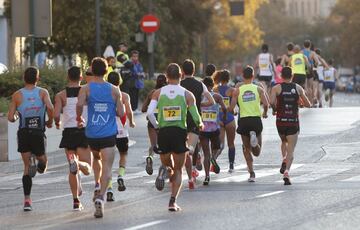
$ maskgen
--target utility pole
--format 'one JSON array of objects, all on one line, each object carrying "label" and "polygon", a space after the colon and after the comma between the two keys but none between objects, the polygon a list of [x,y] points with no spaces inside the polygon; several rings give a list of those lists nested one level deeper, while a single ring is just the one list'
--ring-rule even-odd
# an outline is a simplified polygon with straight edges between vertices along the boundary
[{"label": "utility pole", "polygon": [[95,8],[96,26],[96,54],[97,56],[101,56],[100,38],[101,33],[100,20],[100,0],[95,0]]},{"label": "utility pole", "polygon": [[29,20],[30,26],[29,24],[29,29],[30,35],[29,33],[30,43],[30,65],[34,65],[35,49],[35,22],[34,24],[35,18],[35,13],[34,0],[30,0],[29,11]]},{"label": "utility pole", "polygon": [[[152,79],[154,76],[155,67],[154,66],[154,46],[155,34],[154,32],[152,33],[147,34],[147,41],[149,57],[149,79]],[[150,15],[153,11],[153,4],[152,0],[148,0],[148,12]]]}]

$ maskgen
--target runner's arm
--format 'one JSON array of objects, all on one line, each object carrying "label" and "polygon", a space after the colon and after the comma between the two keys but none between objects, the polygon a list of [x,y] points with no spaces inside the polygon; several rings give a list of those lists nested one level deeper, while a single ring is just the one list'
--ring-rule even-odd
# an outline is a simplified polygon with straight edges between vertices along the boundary
[{"label": "runner's arm", "polygon": [[193,94],[189,91],[186,91],[186,100],[188,108],[188,110],[190,113],[192,117],[194,122],[197,126],[201,128],[203,127],[203,123],[202,122],[201,117],[197,108],[195,104],[195,98]]},{"label": "runner's arm", "polygon": [[214,99],[207,89],[207,88],[202,82],[203,90],[203,95],[206,99],[207,97],[207,102],[201,102],[201,106],[204,107],[206,107],[211,106],[215,104],[215,100]]},{"label": "runner's arm", "polygon": [[284,54],[281,59],[280,65],[283,66],[285,66],[285,63],[287,56]]},{"label": "runner's arm", "polygon": [[15,92],[12,96],[12,97],[11,101],[9,105],[8,120],[10,122],[15,122],[18,118],[19,117],[15,114],[17,113],[16,110],[16,102],[17,92]]},{"label": "runner's arm", "polygon": [[259,69],[259,54],[256,58],[255,65],[254,64],[255,69],[254,67],[255,72],[257,72],[255,71]]},{"label": "runner's arm", "polygon": [[296,85],[297,89],[298,92],[300,97],[303,102],[304,107],[310,108],[311,106],[311,104],[305,93],[304,89],[299,85]]},{"label": "runner's arm", "polygon": [[239,88],[236,88],[233,92],[231,97],[231,101],[229,106],[228,108],[228,112],[232,113],[233,114],[234,114],[234,110],[236,105],[237,105],[237,99],[239,95]]},{"label": "runner's arm", "polygon": [[76,115],[77,115],[76,119],[79,127],[83,127],[82,126],[84,122],[84,119],[82,118],[83,108],[85,104],[86,106],[87,94],[88,86],[86,85],[80,89],[78,96],[78,101],[76,107]]},{"label": "runner's arm", "polygon": [[158,127],[158,122],[156,118],[154,113],[157,107],[159,95],[160,94],[160,90],[156,90],[152,95],[150,103],[147,110],[147,117],[152,125],[157,129]]},{"label": "runner's arm", "polygon": [[114,91],[116,100],[115,99],[116,103],[116,110],[117,116],[122,117],[124,116],[125,112],[124,104],[123,104],[122,100],[122,96],[119,88],[114,86],[113,87]]},{"label": "runner's arm", "polygon": [[213,96],[214,99],[216,103],[220,105],[222,110],[223,110],[224,113],[228,112],[227,111],[227,109],[222,96],[219,94],[215,93]]},{"label": "runner's arm", "polygon": [[122,96],[123,96],[123,101],[125,106],[126,114],[126,115],[129,120],[130,127],[134,128],[135,126],[134,118],[133,113],[131,106],[130,100],[131,100],[129,96],[129,95],[124,93]]},{"label": "runner's arm", "polygon": [[152,93],[156,90],[152,90],[147,96],[144,102],[141,111],[142,109],[142,113],[146,113],[151,100],[151,97]]},{"label": "runner's arm", "polygon": [[62,102],[61,96],[61,92],[59,93],[55,96],[54,116],[54,119],[56,128],[59,129],[60,127],[60,114],[63,107]]},{"label": "runner's arm", "polygon": [[280,88],[279,85],[277,85],[273,87],[271,91],[270,99],[270,103],[273,111],[273,115],[277,114],[276,113],[276,98],[278,94],[279,88]]},{"label": "runner's arm", "polygon": [[258,87],[258,91],[260,96],[260,99],[263,105],[263,118],[267,118],[267,113],[269,105],[268,97],[266,92],[262,89],[264,88]]},{"label": "runner's arm", "polygon": [[51,101],[48,91],[46,89],[42,89],[41,91],[43,95],[43,101],[46,106],[47,111],[48,119],[46,122],[47,127],[50,128],[52,127],[54,115],[54,107]]},{"label": "runner's arm", "polygon": [[270,59],[272,67],[273,75],[275,80],[276,74],[276,66],[273,59],[273,55],[271,53]]}]

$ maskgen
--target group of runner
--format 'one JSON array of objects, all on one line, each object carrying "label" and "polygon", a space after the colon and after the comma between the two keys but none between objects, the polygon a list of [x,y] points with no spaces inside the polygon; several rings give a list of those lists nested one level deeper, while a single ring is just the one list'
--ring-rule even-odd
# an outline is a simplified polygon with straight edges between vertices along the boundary
[{"label": "group of runner", "polygon": [[[234,172],[235,152],[235,138],[236,132],[241,135],[243,152],[249,174],[248,182],[255,182],[256,177],[253,165],[253,157],[258,157],[261,152],[263,127],[261,118],[267,118],[268,108],[272,107],[273,115],[276,115],[276,124],[281,141],[281,151],[283,158],[280,169],[283,176],[285,185],[291,185],[289,171],[292,163],[294,150],[299,132],[299,105],[310,108],[311,104],[304,90],[306,76],[300,76],[299,69],[304,67],[306,74],[307,57],[299,52],[299,47],[295,46],[293,55],[285,55],[281,62],[291,65],[281,68],[281,82],[271,88],[269,73],[277,68],[272,63],[272,55],[268,54],[268,48],[264,44],[263,51],[256,60],[260,71],[260,84],[255,84],[255,70],[250,65],[243,70],[243,81],[234,87],[229,87],[230,74],[229,70],[216,70],[215,65],[208,65],[205,78],[200,81],[194,77],[195,65],[192,60],[186,58],[181,67],[175,63],[168,64],[165,74],[158,75],[155,89],[151,91],[141,110],[147,114],[150,144],[149,153],[146,159],[146,171],[150,176],[153,172],[154,153],[160,154],[161,163],[155,183],[157,190],[163,190],[166,179],[170,179],[171,193],[168,211],[179,211],[180,207],[176,203],[182,184],[182,169],[186,168],[189,189],[195,189],[196,180],[203,163],[205,172],[204,186],[210,184],[210,172],[219,173],[220,169],[217,159],[225,147],[225,135],[228,148],[229,173]],[[108,72],[107,81],[103,78],[107,73],[107,61],[101,58],[94,58],[86,74],[86,85],[80,86],[82,79],[81,69],[75,66],[68,69],[68,86],[56,95],[54,107],[46,89],[38,87],[39,71],[36,67],[28,67],[24,73],[25,87],[13,94],[8,116],[10,123],[20,119],[18,135],[18,150],[21,154],[24,164],[23,186],[25,199],[24,204],[24,211],[32,211],[30,196],[33,178],[37,172],[44,173],[47,167],[47,160],[45,152],[45,126],[51,128],[54,120],[57,129],[63,128],[62,140],[59,147],[64,148],[69,165],[69,183],[73,198],[73,210],[79,210],[83,208],[79,199],[82,193],[80,171],[85,175],[89,175],[92,167],[94,174],[95,184],[93,200],[95,207],[94,217],[103,217],[105,199],[109,202],[115,200],[112,188],[112,168],[116,146],[120,155],[117,183],[119,191],[124,191],[126,187],[124,181],[129,138],[128,128],[135,126],[129,95],[120,91],[121,77],[117,72]],[[328,63],[322,61],[324,68],[328,68]],[[265,71],[265,63],[270,71]],[[236,129],[236,114],[238,116]]]}]

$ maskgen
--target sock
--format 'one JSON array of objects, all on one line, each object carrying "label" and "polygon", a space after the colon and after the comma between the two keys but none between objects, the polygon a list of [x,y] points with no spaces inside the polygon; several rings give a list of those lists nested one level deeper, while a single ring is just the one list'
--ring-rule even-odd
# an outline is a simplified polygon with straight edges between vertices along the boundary
[{"label": "sock", "polygon": [[125,175],[125,167],[121,166],[119,168],[118,175],[122,177]]},{"label": "sock", "polygon": [[169,203],[170,204],[172,204],[176,202],[176,198],[175,197],[171,197]]},{"label": "sock", "polygon": [[235,148],[229,148],[228,151],[229,163],[232,164],[234,163],[235,157]]},{"label": "sock", "polygon": [[108,185],[107,189],[108,187],[108,189],[112,189],[112,179],[110,179]]},{"label": "sock", "polygon": [[30,196],[32,184],[32,178],[28,175],[23,175],[22,179],[24,194],[26,196]]},{"label": "sock", "polygon": [[96,190],[100,190],[100,184],[99,183],[95,183],[95,188]]},{"label": "sock", "polygon": [[76,203],[80,203],[79,199],[77,198],[73,198],[73,202]]}]

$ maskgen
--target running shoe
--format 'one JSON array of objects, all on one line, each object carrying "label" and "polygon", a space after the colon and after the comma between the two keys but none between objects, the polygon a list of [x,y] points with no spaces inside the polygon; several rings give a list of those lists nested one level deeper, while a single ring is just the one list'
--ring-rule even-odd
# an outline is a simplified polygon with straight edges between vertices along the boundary
[{"label": "running shoe", "polygon": [[213,168],[213,172],[217,174],[219,174],[220,170],[220,168],[215,159],[214,158],[211,158],[210,162],[211,160],[211,165]]},{"label": "running shoe", "polygon": [[151,156],[148,156],[146,159],[146,171],[148,175],[152,175],[153,173],[153,161]]},{"label": "running shoe", "polygon": [[197,169],[193,168],[192,171],[192,177],[196,179],[196,177],[200,176],[199,175],[199,171],[198,173]]},{"label": "running shoe", "polygon": [[181,210],[181,209],[176,203],[176,202],[171,199],[170,200],[168,210],[172,212],[182,211]]},{"label": "running shoe", "polygon": [[118,187],[118,191],[125,191],[126,190],[126,186],[125,186],[123,178],[120,176],[119,175],[117,179]]},{"label": "running shoe", "polygon": [[329,101],[330,93],[330,89],[327,89],[325,92],[325,100],[326,102]]},{"label": "running shoe", "polygon": [[107,202],[111,202],[115,201],[114,194],[113,195],[113,190],[112,189],[108,189],[107,192],[106,197],[107,197],[106,201],[107,199]]},{"label": "running shoe", "polygon": [[229,165],[229,170],[228,171],[229,173],[233,173],[234,171],[234,165],[235,164],[231,163]]},{"label": "running shoe", "polygon": [[281,175],[282,173],[283,175],[286,169],[286,163],[284,160],[281,165],[280,171]]},{"label": "running shoe", "polygon": [[95,211],[94,216],[97,218],[102,218],[104,213],[104,201],[102,199],[98,198],[97,197],[94,203],[95,207]]},{"label": "running shoe", "polygon": [[254,131],[250,131],[250,143],[251,147],[255,148],[258,144],[258,140],[256,134],[256,132]]},{"label": "running shoe", "polygon": [[100,188],[95,188],[93,196],[93,201],[94,203],[96,199],[100,194]]},{"label": "running shoe", "polygon": [[209,185],[210,177],[208,176],[206,177],[205,178],[205,179],[203,183],[204,187],[205,186]]},{"label": "running shoe", "polygon": [[165,166],[161,165],[159,169],[157,179],[156,177],[155,185],[158,190],[161,191],[164,189],[165,184],[165,180],[167,173],[167,168]]},{"label": "running shoe", "polygon": [[192,179],[188,181],[189,188],[190,190],[195,189],[195,185],[194,178],[192,178]]},{"label": "running shoe", "polygon": [[284,184],[285,185],[291,185],[291,184],[288,172],[286,171],[284,174],[283,178]]},{"label": "running shoe", "polygon": [[36,162],[35,155],[32,154],[31,158],[30,159],[29,175],[29,176],[33,178],[34,177],[35,177],[37,171],[37,167]]},{"label": "running shoe", "polygon": [[255,172],[250,172],[250,177],[248,178],[248,182],[255,182]]},{"label": "running shoe", "polygon": [[26,211],[32,211],[32,206],[31,205],[32,203],[31,199],[25,199],[24,203],[24,207],[23,210]]},{"label": "running shoe", "polygon": [[203,170],[202,169],[202,158],[200,153],[197,154],[196,165],[196,169],[199,171]]},{"label": "running shoe", "polygon": [[75,201],[73,203],[73,210],[76,211],[80,211],[84,209],[84,208],[79,200]]}]

